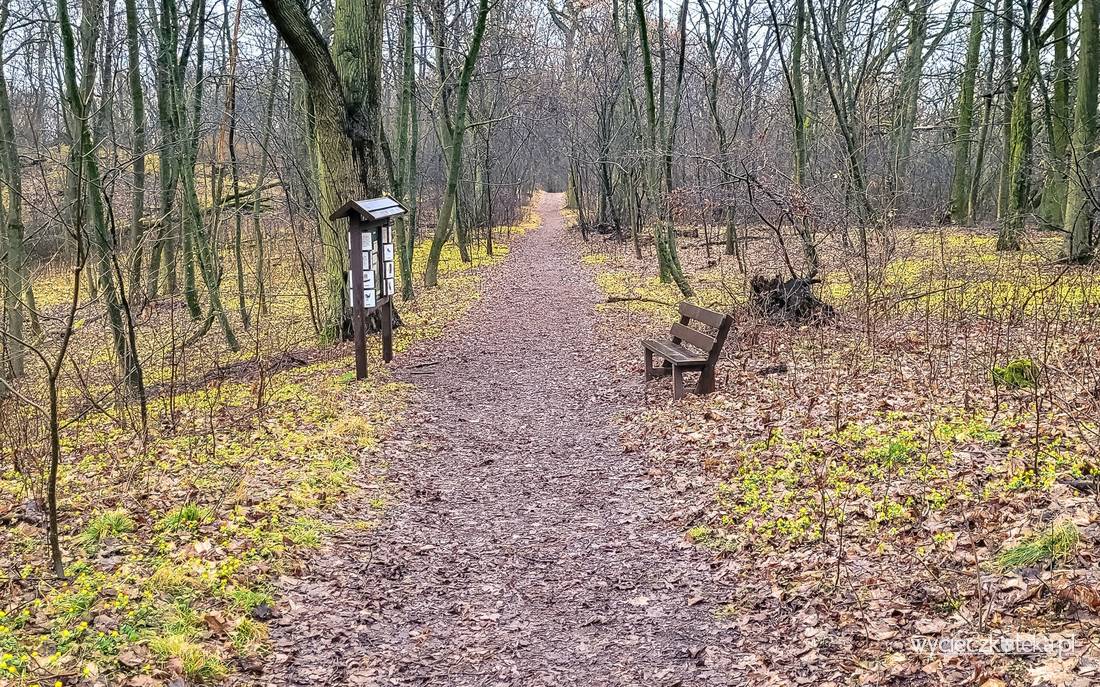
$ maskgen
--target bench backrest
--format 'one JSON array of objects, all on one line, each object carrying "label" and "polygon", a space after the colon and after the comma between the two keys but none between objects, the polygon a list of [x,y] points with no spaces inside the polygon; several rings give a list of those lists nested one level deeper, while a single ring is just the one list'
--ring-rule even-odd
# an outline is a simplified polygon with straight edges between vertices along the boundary
[{"label": "bench backrest", "polygon": [[[721,351],[733,322],[732,316],[709,310],[684,301],[679,304],[680,322],[673,325],[670,332],[671,337],[674,343],[679,344],[686,343],[708,355],[708,365],[713,365]],[[713,336],[690,327],[692,321],[698,322],[716,331]]]}]

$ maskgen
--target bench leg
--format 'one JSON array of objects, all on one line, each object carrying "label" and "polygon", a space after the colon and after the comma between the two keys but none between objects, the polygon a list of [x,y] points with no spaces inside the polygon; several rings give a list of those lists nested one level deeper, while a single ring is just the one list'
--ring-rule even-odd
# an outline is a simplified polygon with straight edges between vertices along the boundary
[{"label": "bench leg", "polygon": [[715,392],[715,371],[714,367],[709,367],[702,370],[696,385],[695,393],[701,395]]},{"label": "bench leg", "polygon": [[673,394],[674,400],[678,400],[682,399],[684,392],[683,373],[681,367],[673,365]]},{"label": "bench leg", "polygon": [[653,352],[648,349],[644,349],[645,365],[645,381],[651,380],[654,376],[652,372]]}]

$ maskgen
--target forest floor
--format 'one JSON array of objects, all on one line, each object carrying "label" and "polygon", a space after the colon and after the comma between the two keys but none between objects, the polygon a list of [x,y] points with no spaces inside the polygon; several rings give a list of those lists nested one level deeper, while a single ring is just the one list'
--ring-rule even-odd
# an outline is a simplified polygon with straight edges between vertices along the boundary
[{"label": "forest floor", "polygon": [[291,685],[418,684],[481,685],[729,684],[749,680],[733,634],[710,611],[715,588],[706,563],[664,518],[667,506],[650,487],[643,466],[619,447],[615,413],[639,399],[640,383],[609,375],[607,344],[596,334],[598,291],[563,232],[562,195],[545,195],[539,208],[543,226],[523,239],[485,281],[484,296],[465,320],[439,339],[399,360],[400,378],[413,385],[404,421],[383,444],[395,490],[392,506],[381,526],[326,551],[301,578],[281,580],[290,606],[273,630],[274,674],[263,681]]},{"label": "forest floor", "polygon": [[[720,367],[719,394],[673,402],[666,380],[643,385],[639,337],[656,335],[673,320],[679,295],[652,273],[652,259],[635,260],[627,243],[578,240],[561,219],[562,196],[544,196],[538,209],[541,224],[486,276],[482,299],[444,337],[415,347],[399,362],[398,378],[410,385],[408,410],[383,442],[391,504],[376,528],[344,537],[313,560],[307,573],[279,581],[286,613],[274,623],[268,683],[299,685],[958,685],[1090,685],[1100,672],[1096,497],[1073,490],[1066,481],[1088,482],[1096,395],[1086,388],[1094,338],[1086,327],[1067,337],[1064,322],[1089,322],[1100,297],[1092,272],[1066,273],[1034,246],[1021,255],[988,257],[986,237],[953,229],[933,236],[902,234],[908,248],[892,259],[876,283],[828,255],[822,294],[842,308],[836,321],[795,327],[762,321],[745,306],[739,270],[685,233],[682,255],[700,304],[735,313],[738,324]],[[1043,369],[1036,385],[991,384],[990,369],[1025,356]],[[776,266],[762,241],[748,258],[762,271]]]},{"label": "forest floor", "polygon": [[[0,399],[0,687],[145,686],[234,683],[262,671],[269,652],[268,624],[279,614],[279,578],[301,574],[305,561],[330,544],[376,527],[391,499],[379,442],[404,413],[410,385],[393,379],[372,337],[369,380],[355,382],[350,346],[318,346],[302,284],[306,281],[290,260],[272,261],[268,311],[254,313],[250,329],[229,313],[245,345],[233,352],[216,332],[185,345],[196,327],[178,298],[164,297],[143,308],[136,321],[148,392],[148,430],[142,432],[135,400],[115,393],[116,372],[104,319],[97,317],[98,300],[84,291],[62,383],[62,457],[58,483],[63,579],[50,572],[42,504],[49,443],[43,419],[26,399],[42,401],[45,389],[41,367],[32,365],[19,383],[20,396]],[[394,333],[397,354],[443,334],[478,301],[486,269],[505,260],[511,243],[539,221],[528,211],[512,225],[494,228],[494,254],[472,245],[472,261],[462,261],[455,245],[443,249],[438,287],[419,291],[415,300],[399,304],[403,325]],[[40,347],[51,355],[72,275],[41,268],[35,271],[35,290],[48,322]],[[428,250],[423,244],[412,267],[419,282]],[[225,302],[236,300],[230,284]]]},{"label": "forest floor", "polygon": [[[874,247],[866,260],[830,240],[822,240],[819,294],[838,311],[834,319],[816,322],[778,322],[761,316],[745,301],[749,277],[787,273],[789,267],[765,227],[741,227],[758,236],[745,241],[741,262],[707,241],[706,227],[680,226],[680,256],[698,304],[735,315],[735,324],[719,365],[718,393],[673,403],[668,379],[647,384],[646,398],[620,414],[621,442],[675,509],[669,517],[711,563],[718,601],[709,608],[741,642],[751,674],[741,684],[881,685],[1093,685],[1100,679],[1100,516],[1096,459],[1100,406],[1097,359],[1100,271],[1058,262],[1059,237],[1033,231],[1020,253],[997,253],[993,231],[955,227],[898,228],[888,249]],[[592,236],[581,259],[609,302],[598,306],[597,327],[618,376],[643,376],[638,339],[669,331],[681,294],[657,276],[648,236],[637,259],[631,241]],[[1029,370],[1027,379],[1012,377],[1012,368]]]},{"label": "forest floor", "polygon": [[[370,381],[355,383],[348,349],[312,346],[305,303],[288,289],[251,333],[250,351],[228,352],[211,336],[179,356],[177,324],[187,317],[167,304],[150,309],[140,329],[153,389],[148,437],[134,431],[131,405],[111,405],[103,328],[82,325],[72,366],[60,486],[66,579],[49,576],[41,547],[44,523],[32,497],[40,490],[41,438],[32,413],[1,415],[0,434],[15,463],[0,473],[0,586],[0,686],[244,684],[283,685],[957,685],[1090,685],[1100,676],[1100,567],[1096,453],[1100,429],[1100,272],[1061,265],[1043,234],[1019,254],[996,254],[988,234],[960,229],[899,230],[890,254],[861,263],[832,245],[823,250],[820,294],[839,311],[835,321],[798,325],[763,321],[744,303],[746,277],[784,269],[769,240],[746,244],[747,271],[682,226],[681,255],[699,304],[735,314],[737,324],[720,362],[717,394],[673,402],[667,379],[643,385],[639,339],[667,331],[680,295],[654,274],[651,244],[635,259],[630,242],[578,239],[560,195],[540,195],[536,211],[517,227],[501,228],[496,253],[464,264],[448,245],[440,285],[403,304],[396,365],[380,366],[374,345]],[[64,300],[46,278],[43,301]]]}]

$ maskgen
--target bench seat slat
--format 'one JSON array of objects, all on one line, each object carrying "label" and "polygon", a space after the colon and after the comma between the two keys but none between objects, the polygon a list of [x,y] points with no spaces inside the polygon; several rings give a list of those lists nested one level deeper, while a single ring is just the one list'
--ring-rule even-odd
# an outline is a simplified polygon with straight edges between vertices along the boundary
[{"label": "bench seat slat", "polygon": [[707,355],[694,352],[668,341],[656,340],[643,340],[642,345],[674,365],[705,365],[708,359]]},{"label": "bench seat slat", "polygon": [[671,334],[672,338],[681,340],[695,347],[704,353],[709,353],[714,346],[716,342],[715,338],[697,330],[692,329],[680,323],[675,323],[671,329]]}]

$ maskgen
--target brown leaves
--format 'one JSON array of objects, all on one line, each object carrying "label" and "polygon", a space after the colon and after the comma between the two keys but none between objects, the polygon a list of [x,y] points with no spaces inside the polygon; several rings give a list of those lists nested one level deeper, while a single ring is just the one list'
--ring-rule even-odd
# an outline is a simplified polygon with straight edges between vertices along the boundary
[{"label": "brown leaves", "polygon": [[117,659],[120,664],[128,668],[136,668],[145,663],[149,659],[143,647],[137,646],[125,649],[118,654]]},{"label": "brown leaves", "polygon": [[174,553],[174,557],[179,560],[192,557],[203,558],[208,558],[212,556],[214,552],[214,545],[207,539],[202,541],[197,541],[189,542],[181,547]]},{"label": "brown leaves", "polygon": [[211,611],[202,615],[202,620],[209,630],[216,635],[224,635],[229,624],[221,611]]},{"label": "brown leaves", "polygon": [[1080,581],[1068,578],[1063,578],[1055,582],[1053,586],[1054,592],[1057,598],[1073,606],[1078,610],[1085,610],[1094,613],[1100,613],[1100,588],[1097,584],[1095,573]]},{"label": "brown leaves", "polygon": [[[993,558],[1009,543],[1054,521],[1069,519],[1082,531],[1082,543],[1070,565],[1090,570],[1100,563],[1100,532],[1094,495],[1052,481],[1075,468],[1090,475],[1095,444],[1094,430],[1100,405],[1065,401],[1088,396],[1097,350],[1075,346],[1076,360],[1065,360],[1061,346],[1084,331],[1095,341],[1095,323],[1078,319],[1053,337],[1038,321],[1013,321],[1012,338],[1006,341],[997,317],[972,318],[952,307],[940,313],[934,327],[922,312],[866,313],[874,334],[842,314],[838,327],[771,328],[743,321],[718,370],[719,393],[668,404],[662,381],[647,385],[646,397],[622,423],[623,442],[646,459],[646,475],[661,485],[690,542],[721,561],[715,584],[738,589],[737,603],[722,606],[723,618],[752,636],[748,647],[781,667],[798,639],[826,644],[827,651],[800,641],[799,658],[815,665],[816,684],[827,683],[824,666],[862,666],[857,678],[847,671],[843,680],[877,684],[892,676],[928,675],[932,683],[1017,684],[1005,676],[1008,665],[1039,666],[1042,656],[915,657],[909,642],[914,635],[935,638],[988,633],[1086,632],[1100,613],[1100,580],[1077,571],[1032,569],[1005,576],[991,568]],[[1059,376],[1050,385],[1058,403],[1035,408],[1032,394],[1006,395],[991,387],[986,359],[1002,359],[1005,348],[1038,350]],[[607,313],[604,318],[628,365],[639,357],[636,341],[664,328],[663,322]],[[740,286],[705,269],[691,275],[692,283],[740,294]],[[701,254],[685,247],[685,265],[706,264]],[[924,263],[900,261],[889,268],[922,270]],[[761,377],[759,371],[782,363],[786,373]],[[910,449],[895,450],[907,431],[914,439]],[[874,287],[887,294],[897,286],[887,281]],[[1061,666],[1079,679],[1084,668]],[[731,540],[744,546],[723,548]]]}]

